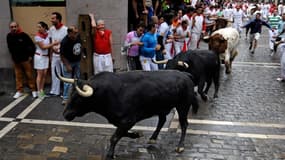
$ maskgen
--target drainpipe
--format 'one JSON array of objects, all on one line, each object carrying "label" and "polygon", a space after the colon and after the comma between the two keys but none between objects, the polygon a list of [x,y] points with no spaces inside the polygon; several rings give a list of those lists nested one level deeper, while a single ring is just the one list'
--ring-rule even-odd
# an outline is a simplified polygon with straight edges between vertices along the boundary
[{"label": "drainpipe", "polygon": [[14,20],[12,9],[12,0],[9,0],[10,13],[11,19],[12,20]]}]

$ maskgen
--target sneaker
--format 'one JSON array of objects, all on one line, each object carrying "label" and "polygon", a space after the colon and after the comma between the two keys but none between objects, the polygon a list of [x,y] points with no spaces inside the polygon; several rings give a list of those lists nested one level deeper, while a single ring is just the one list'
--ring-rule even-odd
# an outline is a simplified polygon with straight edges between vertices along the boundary
[{"label": "sneaker", "polygon": [[15,99],[19,98],[19,97],[23,96],[23,93],[18,91],[18,93],[17,91],[13,97]]},{"label": "sneaker", "polygon": [[255,50],[256,49],[253,49],[249,52],[252,54],[254,54]]},{"label": "sneaker", "polygon": [[59,95],[51,93],[49,93],[45,95],[47,96],[45,97],[52,97],[59,96]]},{"label": "sneaker", "polygon": [[45,91],[40,91],[38,95],[38,97],[42,99],[46,97],[45,93],[43,92]]},{"label": "sneaker", "polygon": [[38,97],[38,93],[36,91],[32,91],[32,94],[33,98],[37,98]]},{"label": "sneaker", "polygon": [[66,105],[67,104],[67,100],[63,100],[62,103],[62,105]]},{"label": "sneaker", "polygon": [[277,78],[276,80],[280,82],[285,82],[285,79],[281,78]]}]

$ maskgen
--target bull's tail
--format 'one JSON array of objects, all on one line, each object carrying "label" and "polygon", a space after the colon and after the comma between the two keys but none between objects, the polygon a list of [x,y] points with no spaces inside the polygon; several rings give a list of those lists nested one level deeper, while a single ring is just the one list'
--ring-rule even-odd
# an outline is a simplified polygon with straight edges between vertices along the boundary
[{"label": "bull's tail", "polygon": [[197,114],[199,108],[198,99],[197,101],[197,96],[193,95],[194,96],[190,96],[192,97],[191,101],[192,109],[192,113]]},{"label": "bull's tail", "polygon": [[194,76],[191,74],[187,72],[183,72],[192,80],[188,82],[193,86],[193,94],[191,94],[190,99],[191,97],[190,102],[192,106],[192,113],[197,114],[199,107],[199,106],[198,102],[197,97],[194,92],[194,81],[193,83],[194,79]]}]

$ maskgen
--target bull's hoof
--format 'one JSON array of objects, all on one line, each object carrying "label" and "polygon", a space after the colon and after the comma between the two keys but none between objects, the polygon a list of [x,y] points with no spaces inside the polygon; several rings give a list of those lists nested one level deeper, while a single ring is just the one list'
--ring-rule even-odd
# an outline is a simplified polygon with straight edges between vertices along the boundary
[{"label": "bull's hoof", "polygon": [[230,68],[226,68],[226,69],[225,73],[228,74],[232,73],[231,72],[231,69]]},{"label": "bull's hoof", "polygon": [[176,147],[175,151],[178,153],[182,153],[185,149],[184,147]]},{"label": "bull's hoof", "polygon": [[208,98],[208,96],[207,95],[204,95],[202,96],[201,97],[204,102],[207,102]]},{"label": "bull's hoof", "polygon": [[156,140],[154,139],[149,139],[148,144],[156,144]]},{"label": "bull's hoof", "polygon": [[116,159],[117,156],[113,155],[107,155],[105,159],[106,160],[111,160]]},{"label": "bull's hoof", "polygon": [[142,132],[133,132],[128,134],[130,134],[130,136],[129,137],[133,139],[136,139],[144,136]]},{"label": "bull's hoof", "polygon": [[192,113],[196,115],[198,112],[198,108],[197,107],[193,107],[192,105]]}]

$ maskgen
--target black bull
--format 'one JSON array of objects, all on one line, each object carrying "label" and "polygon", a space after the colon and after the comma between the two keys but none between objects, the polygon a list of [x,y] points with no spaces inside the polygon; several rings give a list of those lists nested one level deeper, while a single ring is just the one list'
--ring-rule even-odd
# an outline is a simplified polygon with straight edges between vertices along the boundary
[{"label": "black bull", "polygon": [[[206,101],[207,99],[207,93],[213,81],[215,85],[215,87],[214,98],[218,97],[218,93],[220,76],[220,62],[219,57],[215,52],[208,50],[189,50],[186,52],[182,52],[174,57],[175,58],[165,61],[155,61],[155,63],[166,63],[166,69],[175,69],[186,72],[190,73],[192,75],[192,79],[194,83],[194,84],[198,86],[198,92],[203,100]],[[207,85],[204,91],[205,81]]]},{"label": "black bull", "polygon": [[129,131],[137,122],[156,115],[159,117],[158,124],[156,129],[150,138],[150,142],[155,142],[159,133],[165,122],[167,114],[175,107],[179,116],[179,120],[182,132],[179,143],[176,149],[177,152],[182,152],[184,149],[184,141],[188,124],[187,117],[191,104],[193,113],[197,113],[199,107],[194,92],[194,85],[189,75],[175,70],[169,70],[167,71],[162,71],[150,72],[138,71],[118,73],[103,72],[91,77],[88,81],[68,79],[57,75],[61,80],[67,82],[75,84],[63,114],[65,119],[69,121],[73,120],[76,116],[82,116],[89,112],[95,112],[105,117],[109,122],[117,127],[116,131],[112,136],[110,140],[111,145],[107,154],[107,158],[113,158],[116,144],[122,137],[139,138],[140,134]]}]

